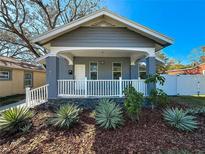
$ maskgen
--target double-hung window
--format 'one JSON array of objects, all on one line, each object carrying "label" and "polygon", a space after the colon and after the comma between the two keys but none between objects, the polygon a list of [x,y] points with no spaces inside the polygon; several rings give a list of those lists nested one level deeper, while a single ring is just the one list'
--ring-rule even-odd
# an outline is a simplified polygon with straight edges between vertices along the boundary
[{"label": "double-hung window", "polygon": [[98,63],[96,62],[90,62],[90,79],[93,80],[97,80],[98,78]]},{"label": "double-hung window", "polygon": [[122,77],[122,64],[118,62],[114,62],[113,64],[112,62],[112,78],[115,79],[120,79],[118,78]]},{"label": "double-hung window", "polygon": [[33,81],[32,72],[25,72],[24,75],[24,86],[27,87],[32,87],[32,86]]},{"label": "double-hung window", "polygon": [[8,71],[0,71],[0,80],[9,80],[10,78],[10,72]]}]

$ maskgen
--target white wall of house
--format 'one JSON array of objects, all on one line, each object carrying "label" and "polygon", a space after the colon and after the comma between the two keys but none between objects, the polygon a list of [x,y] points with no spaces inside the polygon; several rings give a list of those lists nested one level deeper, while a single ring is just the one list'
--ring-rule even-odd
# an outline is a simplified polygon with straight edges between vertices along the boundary
[{"label": "white wall of house", "polygon": [[166,80],[165,79],[165,84],[162,86],[158,84],[157,83],[157,88],[159,88],[163,90],[169,95],[199,95],[197,94],[204,95],[205,93],[205,76],[203,75],[162,75],[164,76]]}]

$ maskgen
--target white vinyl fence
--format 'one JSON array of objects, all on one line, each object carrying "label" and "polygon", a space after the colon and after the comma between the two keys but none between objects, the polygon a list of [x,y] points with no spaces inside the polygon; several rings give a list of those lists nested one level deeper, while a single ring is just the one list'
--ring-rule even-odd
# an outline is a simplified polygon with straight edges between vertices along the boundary
[{"label": "white vinyl fence", "polygon": [[161,75],[165,77],[165,84],[162,86],[158,84],[157,83],[157,88],[159,88],[163,90],[169,95],[201,95],[205,94],[205,76],[203,75]]},{"label": "white vinyl fence", "polygon": [[63,97],[121,97],[124,95],[123,92],[127,86],[133,86],[137,91],[142,92],[145,96],[146,94],[146,85],[144,81],[145,80],[122,80],[121,78],[118,80],[87,80],[86,78],[83,80],[58,80],[58,96]]}]

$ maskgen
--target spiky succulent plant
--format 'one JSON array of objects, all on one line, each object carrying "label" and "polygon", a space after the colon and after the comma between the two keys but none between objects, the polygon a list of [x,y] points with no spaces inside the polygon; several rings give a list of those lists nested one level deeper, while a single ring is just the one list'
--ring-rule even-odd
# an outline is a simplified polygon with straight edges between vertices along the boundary
[{"label": "spiky succulent plant", "polygon": [[201,107],[203,108],[191,108],[186,110],[187,113],[190,114],[194,115],[197,114],[205,113],[205,107]]},{"label": "spiky succulent plant", "polygon": [[167,108],[169,109],[165,109],[163,112],[164,119],[172,126],[180,130],[185,131],[192,131],[197,128],[197,124],[198,124],[196,120],[196,117],[191,115],[188,115],[187,112],[182,109],[174,108]]},{"label": "spiky succulent plant", "polygon": [[71,104],[68,104],[64,105],[60,106],[60,107],[52,117],[50,117],[49,122],[49,124],[51,124],[56,127],[63,128],[69,128],[75,123],[79,120],[79,113],[81,110],[78,106]]},{"label": "spiky succulent plant", "polygon": [[123,124],[123,112],[121,108],[121,107],[114,102],[109,100],[110,99],[102,99],[99,103],[96,108],[96,122],[99,126],[104,128],[107,129],[114,128],[114,129]]},{"label": "spiky succulent plant", "polygon": [[24,107],[15,107],[17,108],[12,108],[7,110],[2,113],[1,112],[0,121],[0,130],[3,131],[7,131],[14,132],[21,131],[21,129],[30,123],[30,119],[32,118],[33,114],[28,108]]}]

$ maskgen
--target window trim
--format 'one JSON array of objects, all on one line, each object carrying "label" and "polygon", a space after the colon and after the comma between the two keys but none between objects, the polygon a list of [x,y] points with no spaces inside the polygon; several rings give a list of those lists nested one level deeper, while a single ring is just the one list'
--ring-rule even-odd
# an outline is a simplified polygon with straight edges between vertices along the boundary
[{"label": "window trim", "polygon": [[[28,71],[24,71],[24,85],[25,89],[27,87],[33,87],[33,72]],[[29,79],[25,79],[25,75],[26,73],[30,73],[31,75],[31,80],[30,78],[31,82],[31,85],[27,86],[26,84],[25,86],[25,80],[27,80]]]},{"label": "window trim", "polygon": [[89,78],[90,80],[94,80],[96,79],[91,79],[91,72],[96,72],[96,71],[91,71],[91,63],[96,63],[97,65],[97,78],[96,80],[98,80],[98,65],[99,65],[97,61],[90,61],[89,64]]},{"label": "window trim", "polygon": [[122,77],[122,62],[112,62],[112,77],[113,80],[117,80],[119,79],[114,79],[114,74],[113,73],[116,72],[120,72],[118,71],[113,71],[113,67],[114,65],[113,64],[116,63],[120,63],[121,65],[121,71],[120,69],[121,75],[121,79]]},{"label": "window trim", "polygon": [[7,81],[11,80],[11,71],[10,70],[6,70],[2,69],[2,71],[0,68],[0,72],[7,72],[8,74],[8,78],[0,78],[0,81]]}]

